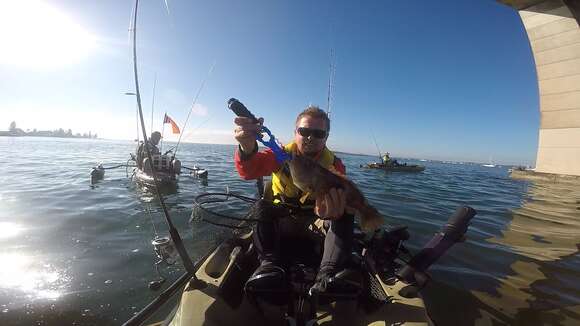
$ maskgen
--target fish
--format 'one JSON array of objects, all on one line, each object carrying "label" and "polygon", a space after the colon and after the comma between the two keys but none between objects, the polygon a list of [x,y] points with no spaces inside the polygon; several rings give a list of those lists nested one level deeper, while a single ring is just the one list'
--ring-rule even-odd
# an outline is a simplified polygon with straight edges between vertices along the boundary
[{"label": "fish", "polygon": [[377,229],[384,223],[384,219],[377,209],[370,205],[362,193],[355,184],[344,175],[332,168],[330,170],[323,167],[314,160],[306,156],[302,155],[294,154],[288,164],[287,162],[294,185],[300,189],[305,194],[301,200],[312,194],[316,199],[328,193],[330,189],[335,188],[343,189],[346,196],[346,203],[347,209],[352,209],[356,210],[361,222],[361,228],[365,231],[372,231]]}]

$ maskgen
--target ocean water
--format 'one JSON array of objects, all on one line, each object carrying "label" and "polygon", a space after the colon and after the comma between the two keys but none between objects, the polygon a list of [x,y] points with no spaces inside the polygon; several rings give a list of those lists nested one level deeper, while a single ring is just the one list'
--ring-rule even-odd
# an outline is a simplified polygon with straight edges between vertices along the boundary
[{"label": "ocean water", "polygon": [[[105,178],[92,186],[89,179],[90,168],[99,162],[112,166],[125,163],[134,147],[132,142],[103,140],[0,137],[0,325],[117,325],[126,320],[155,297],[157,293],[148,289],[147,284],[158,277],[154,270],[155,255],[150,243],[155,233],[166,234],[162,211],[150,193],[132,182],[124,168],[107,170]],[[455,246],[431,269],[432,281],[423,291],[431,317],[442,325],[580,325],[580,185],[511,180],[505,167],[487,168],[477,165],[422,162],[427,168],[425,172],[416,174],[391,173],[362,169],[358,166],[375,158],[340,154],[347,168],[348,175],[387,219],[387,223],[408,225],[412,236],[408,247],[416,250],[429,240],[459,205],[470,205],[478,211],[465,242]],[[210,170],[207,184],[183,174],[177,188],[167,192],[166,200],[171,216],[193,258],[201,257],[212,246],[227,236],[228,230],[205,224],[189,222],[195,196],[204,192],[234,192],[254,197],[256,191],[255,182],[240,180],[233,166],[233,145],[182,144],[178,154],[184,166],[198,165]],[[177,278],[183,270],[178,264],[161,269],[169,280]],[[238,213],[246,209],[226,204],[223,210]]]}]

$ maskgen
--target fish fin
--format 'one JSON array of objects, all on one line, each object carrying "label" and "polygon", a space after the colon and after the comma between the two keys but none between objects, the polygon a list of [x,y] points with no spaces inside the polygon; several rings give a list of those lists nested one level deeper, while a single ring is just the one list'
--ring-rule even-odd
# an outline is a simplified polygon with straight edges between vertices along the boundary
[{"label": "fish fin", "polygon": [[304,204],[310,194],[310,192],[307,192],[305,193],[301,196],[299,200],[301,204]]},{"label": "fish fin", "polygon": [[365,231],[373,231],[379,228],[384,222],[384,220],[380,213],[372,206],[364,206],[358,210],[360,215],[361,224],[361,228]]}]

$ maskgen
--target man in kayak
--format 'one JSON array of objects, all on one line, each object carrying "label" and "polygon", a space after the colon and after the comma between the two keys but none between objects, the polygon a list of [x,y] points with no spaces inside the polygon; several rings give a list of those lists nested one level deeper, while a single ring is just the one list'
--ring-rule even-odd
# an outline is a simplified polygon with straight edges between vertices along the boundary
[{"label": "man in kayak", "polygon": [[384,154],[382,158],[383,164],[386,166],[390,166],[392,164],[390,156],[390,155],[388,152]]},{"label": "man in kayak", "polygon": [[[279,165],[272,150],[258,151],[256,135],[260,131],[263,119],[256,125],[251,118],[235,117],[235,139],[240,143],[234,157],[236,169],[241,177],[246,180],[256,179],[263,176],[272,175],[273,206],[269,209],[264,209],[254,230],[254,241],[260,261],[260,265],[247,283],[253,282],[252,286],[259,287],[280,284],[285,272],[279,265],[286,246],[286,252],[295,255],[297,250],[312,257],[313,245],[306,245],[309,231],[307,227],[319,218],[331,223],[325,238],[323,255],[314,285],[311,290],[320,292],[340,290],[340,286],[328,281],[343,267],[351,252],[353,233],[353,216],[345,213],[346,197],[342,189],[332,189],[322,198],[307,198],[303,201],[305,195],[294,185],[288,167]],[[294,141],[283,147],[286,152],[308,156],[318,161],[321,166],[345,175],[346,170],[341,160],[326,147],[326,143],[330,128],[330,121],[326,113],[316,106],[310,106],[299,114],[295,122]]]},{"label": "man in kayak", "polygon": [[155,131],[151,133],[150,138],[144,143],[140,144],[137,150],[137,157],[136,161],[139,169],[143,170],[144,168],[143,163],[147,156],[144,146],[148,146],[151,155],[159,155],[160,151],[157,146],[159,142],[162,137],[160,132]]}]

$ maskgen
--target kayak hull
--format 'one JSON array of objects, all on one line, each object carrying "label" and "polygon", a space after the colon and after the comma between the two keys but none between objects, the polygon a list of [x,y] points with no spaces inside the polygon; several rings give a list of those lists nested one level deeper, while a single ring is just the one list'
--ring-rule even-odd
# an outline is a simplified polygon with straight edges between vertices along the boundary
[{"label": "kayak hull", "polygon": [[[169,186],[177,184],[178,179],[177,175],[172,173],[161,171],[156,171],[157,179],[159,186]],[[144,171],[137,168],[135,172],[134,178],[138,183],[149,186],[154,186],[155,182],[153,176],[144,172]]]},{"label": "kayak hull", "polygon": [[372,163],[364,166],[360,166],[362,167],[370,169],[377,169],[389,172],[421,172],[425,170],[425,167],[420,165],[405,165],[391,166],[387,166],[380,164]]}]

